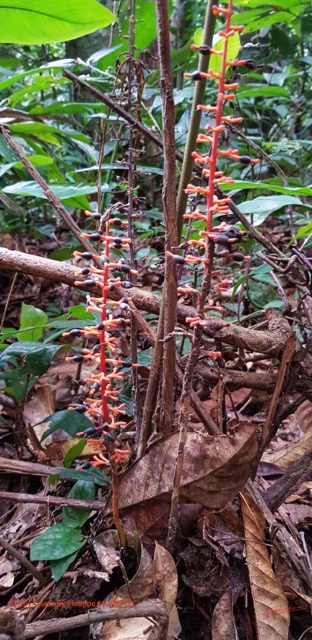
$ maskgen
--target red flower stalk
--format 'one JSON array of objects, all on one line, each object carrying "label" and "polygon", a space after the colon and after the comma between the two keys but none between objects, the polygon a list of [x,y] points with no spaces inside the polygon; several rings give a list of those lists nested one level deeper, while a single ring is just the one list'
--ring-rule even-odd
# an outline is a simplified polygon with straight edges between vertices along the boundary
[{"label": "red flower stalk", "polygon": [[[226,176],[217,166],[219,158],[226,158],[245,165],[258,163],[259,159],[253,159],[248,156],[240,155],[238,149],[230,148],[225,149],[219,148],[220,138],[228,123],[239,123],[243,121],[242,117],[223,115],[224,105],[235,99],[235,92],[239,84],[226,79],[226,75],[229,68],[244,66],[251,69],[255,66],[252,60],[227,60],[229,38],[237,32],[241,32],[244,26],[231,26],[232,8],[233,0],[229,0],[227,8],[221,8],[215,5],[212,8],[213,15],[225,16],[225,26],[218,34],[223,40],[223,47],[221,51],[193,45],[190,47],[204,54],[217,54],[221,57],[219,73],[209,68],[207,74],[198,70],[184,75],[197,81],[203,78],[214,79],[217,83],[217,96],[215,105],[198,105],[197,109],[209,112],[214,118],[213,124],[206,125],[206,134],[200,133],[197,138],[197,143],[210,144],[210,151],[206,154],[195,151],[192,154],[195,164],[203,166],[202,176],[207,179],[207,185],[197,185],[189,184],[185,190],[187,194],[204,195],[206,202],[206,213],[197,210],[183,215],[185,219],[201,220],[205,221],[205,230],[198,232],[203,239],[192,239],[187,242],[188,246],[198,250],[199,254],[204,250],[204,258],[191,255],[172,257],[177,264],[196,264],[203,262],[205,274],[208,269],[211,242],[225,246],[226,250],[216,254],[216,257],[230,258],[238,262],[250,258],[232,250],[234,243],[241,239],[243,233],[237,227],[227,225],[223,222],[219,227],[213,227],[213,218],[214,214],[225,215],[229,212],[229,198],[215,195],[215,189],[225,183],[229,184],[235,181],[230,176]],[[226,289],[227,283],[224,281],[214,286],[215,291],[222,291]]]},{"label": "red flower stalk", "polygon": [[[67,336],[83,336],[87,338],[98,337],[99,344],[91,349],[83,349],[82,353],[66,358],[73,361],[94,361],[99,363],[99,372],[84,380],[89,386],[89,395],[83,403],[69,408],[77,411],[86,413],[94,424],[93,430],[103,437],[103,451],[107,452],[107,456],[99,454],[93,458],[91,465],[95,467],[111,464],[113,476],[117,474],[116,464],[125,462],[131,453],[129,449],[124,449],[118,439],[118,432],[127,425],[123,418],[125,404],[118,402],[121,389],[118,385],[123,381],[124,372],[119,368],[126,363],[115,357],[117,346],[114,333],[126,323],[131,321],[122,314],[128,313],[130,309],[126,297],[117,302],[108,300],[108,292],[116,287],[126,286],[128,281],[122,281],[119,276],[112,275],[112,270],[126,274],[134,272],[123,258],[112,262],[109,254],[112,248],[120,249],[128,249],[131,240],[124,236],[110,233],[112,225],[120,229],[127,224],[118,219],[114,218],[105,221],[105,233],[83,233],[82,236],[102,242],[103,250],[100,258],[103,265],[103,270],[91,266],[80,269],[77,274],[81,279],[75,283],[79,285],[98,286],[101,290],[99,297],[88,296],[88,310],[100,313],[100,321],[96,326],[86,327],[82,329],[74,329],[62,335]],[[118,494],[115,498],[113,507],[115,523],[121,537],[125,542],[120,529],[121,524],[118,515]],[[90,261],[99,257],[87,252],[75,252],[75,255]],[[99,219],[99,214],[86,213],[86,215]],[[91,429],[87,430],[79,435],[88,435]],[[113,483],[115,490],[118,485],[113,477]],[[116,314],[118,308],[122,315]],[[93,440],[87,440],[91,445]]]}]

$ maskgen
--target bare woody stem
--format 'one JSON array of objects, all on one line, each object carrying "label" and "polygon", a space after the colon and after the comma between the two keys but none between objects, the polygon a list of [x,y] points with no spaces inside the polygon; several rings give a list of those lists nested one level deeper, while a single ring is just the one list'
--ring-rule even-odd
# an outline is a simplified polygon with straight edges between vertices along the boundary
[{"label": "bare woody stem", "polygon": [[[170,45],[170,29],[167,3],[160,0],[156,0],[158,37],[158,49],[160,68],[160,83],[162,102],[164,161],[163,188],[162,196],[165,221],[165,243],[166,251],[171,251],[173,247],[177,245],[176,203],[175,198],[175,176],[176,169],[175,146],[175,116],[171,68]],[[164,431],[171,427],[173,421],[174,407],[175,363],[175,338],[165,342],[163,348],[161,424]],[[164,298],[164,337],[173,332],[176,324],[177,280],[175,265],[166,256],[165,269],[165,278],[163,294]]]}]

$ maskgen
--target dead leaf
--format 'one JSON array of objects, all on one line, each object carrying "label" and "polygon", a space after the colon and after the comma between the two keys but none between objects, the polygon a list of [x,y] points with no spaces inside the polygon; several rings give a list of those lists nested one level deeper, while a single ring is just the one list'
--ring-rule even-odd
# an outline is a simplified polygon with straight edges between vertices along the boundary
[{"label": "dead leaf", "polygon": [[101,565],[107,573],[107,580],[109,580],[109,577],[112,573],[114,568],[120,567],[120,555],[119,551],[115,547],[117,540],[116,532],[108,530],[100,534],[94,539],[93,544],[94,550],[99,561]]},{"label": "dead leaf", "polygon": [[[240,518],[230,510],[232,508],[228,508],[219,513],[204,512],[199,518],[197,526],[205,542],[212,541],[218,548],[220,552],[222,550],[234,557],[241,559],[243,554],[244,546],[244,535],[243,526]],[[222,558],[217,556],[220,562]]]},{"label": "dead leaf", "polygon": [[112,620],[105,624],[100,640],[157,640],[159,637],[159,631],[152,621],[146,618],[135,618],[133,619],[128,619],[116,621]]},{"label": "dead leaf", "polygon": [[156,596],[160,598],[165,604],[169,613],[176,601],[178,585],[178,577],[175,563],[170,553],[166,549],[156,542],[153,566],[153,574],[154,588]]},{"label": "dead leaf", "polygon": [[312,426],[312,402],[306,399],[298,408],[295,412],[295,417],[300,427],[303,432],[307,432]]},{"label": "dead leaf", "polygon": [[3,587],[10,587],[13,585],[14,581],[14,576],[12,564],[9,559],[5,556],[0,557],[0,586]]},{"label": "dead leaf", "polygon": [[166,540],[168,525],[168,519],[170,511],[170,504],[159,500],[151,500],[146,508],[136,504],[125,516],[123,520],[125,524],[125,528],[130,531],[138,530],[142,544],[152,556],[155,548],[155,540],[158,540],[160,543]]},{"label": "dead leaf", "polygon": [[284,471],[286,471],[300,458],[307,453],[311,452],[312,448],[312,429],[308,430],[297,442],[290,446],[277,451],[273,453],[267,453],[263,455],[262,460],[275,464]]},{"label": "dead leaf", "polygon": [[216,605],[213,612],[211,625],[212,636],[212,640],[232,640],[237,637],[237,632],[233,614],[232,595],[230,591],[224,593]]},{"label": "dead leaf", "polygon": [[247,492],[242,492],[241,497],[241,507],[244,525],[246,542],[247,561],[254,609],[258,640],[288,640],[289,621],[288,602],[285,594],[272,568],[267,548],[264,542],[265,520],[261,512]]},{"label": "dead leaf", "polygon": [[[258,453],[258,445],[256,428],[252,424],[244,423],[226,435],[220,435],[212,437],[202,433],[188,432],[186,438],[184,464],[181,483],[180,496],[181,502],[190,502],[202,504],[212,509],[223,509],[243,487],[253,470],[253,466]],[[178,445],[179,433],[174,433],[152,444],[145,455],[141,458],[122,476],[119,484],[120,504],[121,509],[159,497],[169,501],[173,485],[174,470]]]},{"label": "dead leaf", "polygon": [[26,425],[31,425],[39,441],[44,432],[47,428],[46,424],[36,424],[42,422],[46,417],[55,413],[55,386],[50,384],[38,384],[35,388],[35,393],[31,400],[24,405],[23,416]]},{"label": "dead leaf", "polygon": [[[76,444],[81,441],[81,438],[70,438],[65,440],[57,441],[50,442],[45,448],[47,459],[52,460],[62,460],[68,451],[70,449]],[[84,448],[80,454],[78,458],[91,457],[100,453],[105,453],[106,449],[102,441],[100,439],[97,443],[93,442],[93,444],[86,444]]]}]

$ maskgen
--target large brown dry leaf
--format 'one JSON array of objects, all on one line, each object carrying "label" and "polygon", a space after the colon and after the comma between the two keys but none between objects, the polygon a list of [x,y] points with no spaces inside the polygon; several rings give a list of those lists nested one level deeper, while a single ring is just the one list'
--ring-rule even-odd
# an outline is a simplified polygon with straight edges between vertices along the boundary
[{"label": "large brown dry leaf", "polygon": [[298,408],[295,412],[295,417],[301,430],[305,432],[312,428],[312,402],[306,399]]},{"label": "large brown dry leaf", "polygon": [[289,621],[288,602],[284,592],[272,569],[268,551],[264,541],[265,520],[261,512],[248,494],[244,491],[241,496],[241,502],[246,542],[247,562],[256,621],[257,635],[257,640],[288,640]]},{"label": "large brown dry leaf", "polygon": [[175,603],[177,595],[178,583],[178,577],[175,563],[170,553],[166,549],[156,542],[153,566],[153,574],[155,594],[164,602],[169,612]]},{"label": "large brown dry leaf", "polygon": [[55,413],[55,400],[56,390],[54,385],[50,384],[38,384],[35,388],[35,392],[33,398],[24,405],[23,416],[26,426],[31,425],[34,429],[36,435],[39,440],[47,428],[47,424],[40,424],[46,417]]},{"label": "large brown dry leaf", "polygon": [[159,631],[150,619],[139,617],[141,618],[127,619],[116,621],[112,620],[106,623],[98,640],[159,640]]},{"label": "large brown dry leaf", "polygon": [[312,449],[312,428],[305,433],[300,440],[288,447],[277,451],[271,454],[268,453],[264,454],[262,460],[275,464],[284,471],[286,471],[299,459],[305,454],[310,452]]},{"label": "large brown dry leaf", "polygon": [[[180,501],[198,503],[214,509],[223,509],[244,486],[252,471],[258,452],[258,445],[256,429],[252,424],[243,423],[230,434],[211,437],[200,433],[188,432],[186,438],[184,461],[180,493]],[[148,450],[147,454],[138,460],[121,478],[119,487],[120,503],[120,509],[158,497],[169,500],[172,490],[178,444],[179,434],[175,433],[154,443]]]},{"label": "large brown dry leaf", "polygon": [[232,600],[232,595],[230,591],[227,591],[219,600],[214,609],[212,617],[212,640],[232,640],[237,637],[236,627],[233,613]]}]

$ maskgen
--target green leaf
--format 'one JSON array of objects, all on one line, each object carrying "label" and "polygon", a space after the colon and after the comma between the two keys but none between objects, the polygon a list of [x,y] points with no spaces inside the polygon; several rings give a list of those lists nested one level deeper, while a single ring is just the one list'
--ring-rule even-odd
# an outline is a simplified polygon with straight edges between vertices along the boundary
[{"label": "green leaf", "polygon": [[[28,158],[33,165],[40,167],[50,166],[54,164],[53,159],[47,156],[41,155],[29,155]],[[0,165],[0,177],[13,168],[18,169],[24,169],[24,165],[20,161],[14,162]]]},{"label": "green leaf", "polygon": [[87,439],[81,438],[78,442],[69,449],[66,454],[63,461],[64,466],[67,470],[71,465],[74,459],[79,457],[84,448],[87,443]]},{"label": "green leaf", "polygon": [[[227,62],[235,59],[240,49],[240,38],[238,32],[236,32],[228,38],[227,55]],[[211,69],[216,73],[220,73],[221,69],[222,61],[222,56],[214,54],[210,56],[209,63],[209,69]],[[213,48],[217,51],[221,51],[224,47],[224,38],[220,38],[220,36],[215,36],[213,40]]]},{"label": "green leaf", "polygon": [[299,229],[296,235],[296,238],[301,238],[310,235],[312,232],[312,222],[309,222],[309,223],[299,228]]},{"label": "green leaf", "polygon": [[28,329],[24,331],[19,331],[17,335],[19,341],[27,341],[38,342],[42,336],[46,325],[48,321],[48,317],[45,312],[33,306],[22,303],[22,306],[20,320],[20,329]]},{"label": "green leaf", "polygon": [[82,413],[76,411],[70,410],[63,410],[59,411],[44,419],[40,424],[48,422],[50,423],[49,429],[43,433],[41,441],[47,438],[51,434],[58,429],[60,429],[64,431],[73,437],[75,436],[77,432],[83,431],[87,428],[94,427],[93,423]]},{"label": "green leaf", "polygon": [[0,42],[22,44],[41,44],[71,40],[92,32],[100,28],[104,28],[116,20],[114,15],[106,8],[94,0],[63,0],[59,2],[51,0],[0,0]]},{"label": "green leaf", "polygon": [[52,578],[56,581],[56,582],[60,580],[63,575],[68,568],[70,564],[74,561],[78,553],[78,551],[75,552],[59,560],[50,561],[50,565]]},{"label": "green leaf", "polygon": [[24,363],[23,372],[35,376],[39,376],[43,375],[49,366],[53,357],[60,348],[60,345],[53,345],[39,344],[31,342],[18,342],[10,345],[0,356],[0,362],[8,362],[17,358],[22,358]]},{"label": "green leaf", "polygon": [[[56,196],[57,196],[63,201],[69,201],[67,200],[82,195],[87,195],[97,193],[97,186],[83,184],[71,185],[50,184],[50,188]],[[42,191],[41,187],[34,181],[20,181],[4,188],[3,192],[15,195],[38,197],[36,198],[46,199],[46,197]],[[105,192],[110,191],[110,187],[105,183],[102,187],[102,191]]]},{"label": "green leaf", "polygon": [[193,41],[196,46],[201,46],[203,42],[203,30],[202,28],[198,28],[195,32],[193,37]]},{"label": "green leaf", "polygon": [[[156,18],[156,13],[155,2],[148,0],[137,0],[135,14],[136,25],[135,32],[135,46],[137,50],[135,53],[136,57],[139,52],[147,48],[157,37]],[[127,39],[122,39],[122,36],[127,36],[129,27],[127,20],[124,20],[122,25],[121,32],[113,38],[112,47],[115,50],[107,55],[105,53],[100,59],[95,61],[96,66],[101,69],[105,69],[110,66],[114,66],[116,59],[120,57],[122,53],[126,52],[128,49]],[[93,62],[93,55],[88,61]]]},{"label": "green leaf", "polygon": [[285,187],[279,184],[271,183],[244,181],[237,180],[230,184],[219,184],[223,191],[228,191],[233,190],[237,191],[245,189],[254,189],[274,191],[278,193],[281,193],[289,195],[308,196],[312,196],[312,189],[308,187],[303,186],[297,187]]},{"label": "green leaf", "polygon": [[302,202],[297,198],[292,196],[283,195],[279,196],[260,197],[241,203],[238,207],[242,214],[253,214],[252,222],[255,226],[259,226],[273,212],[283,207],[291,205],[294,206],[304,206]]},{"label": "green leaf", "polygon": [[78,551],[85,543],[85,542],[80,531],[67,526],[62,522],[51,527],[33,541],[30,550],[30,559],[33,561],[44,560],[48,561],[53,560],[59,560],[66,557]]},{"label": "green leaf", "polygon": [[289,91],[286,88],[274,85],[242,85],[237,91],[237,95],[238,99],[252,98],[255,97],[290,97]]},{"label": "green leaf", "polygon": [[[71,507],[64,507],[63,510],[63,522],[68,526],[73,528],[77,527],[81,527],[87,520],[90,514],[90,509],[79,508]],[[73,486],[68,495],[68,498],[86,500],[93,500],[95,496],[95,488],[93,482],[88,482],[80,480]]]},{"label": "green leaf", "polygon": [[109,481],[108,477],[104,474],[97,468],[91,468],[89,469],[78,470],[74,469],[65,469],[57,474],[53,474],[54,478],[60,477],[69,479],[89,481],[94,483],[100,486],[107,486]]},{"label": "green leaf", "polygon": [[0,372],[0,379],[5,383],[5,392],[9,395],[16,399],[18,404],[22,404],[25,400],[27,395],[36,382],[38,378],[44,374],[48,368],[54,355],[60,347],[53,345],[44,345],[32,342],[17,342],[6,348],[0,355],[0,367],[9,365],[9,368],[5,371]]}]

